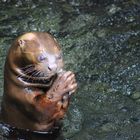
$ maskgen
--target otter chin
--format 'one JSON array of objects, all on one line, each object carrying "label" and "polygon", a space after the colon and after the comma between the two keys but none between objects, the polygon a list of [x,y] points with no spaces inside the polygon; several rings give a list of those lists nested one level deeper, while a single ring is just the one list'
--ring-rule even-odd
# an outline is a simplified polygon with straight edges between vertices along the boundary
[{"label": "otter chin", "polygon": [[13,43],[8,52],[6,59],[4,71],[4,92],[2,100],[2,118],[4,122],[14,127],[25,129],[29,129],[32,131],[47,131],[51,129],[58,121],[64,117],[68,108],[69,103],[71,94],[76,91],[77,85],[74,72],[68,71],[63,71],[64,64],[62,55],[62,51],[59,44],[53,36],[48,33],[44,32],[30,32],[22,35],[17,38]]}]

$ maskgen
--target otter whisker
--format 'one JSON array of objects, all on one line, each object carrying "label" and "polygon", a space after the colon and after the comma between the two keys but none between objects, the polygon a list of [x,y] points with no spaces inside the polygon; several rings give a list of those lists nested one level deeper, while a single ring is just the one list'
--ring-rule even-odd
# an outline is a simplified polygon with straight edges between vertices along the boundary
[{"label": "otter whisker", "polygon": [[41,71],[38,71],[38,75],[36,76],[43,77],[41,75]]},{"label": "otter whisker", "polygon": [[33,71],[30,75],[30,77],[34,77],[34,75],[36,72],[37,71]]},{"label": "otter whisker", "polygon": [[36,66],[33,65],[29,65],[27,66],[22,68],[23,73],[27,75],[28,74],[32,73],[34,71],[34,67]]},{"label": "otter whisker", "polygon": [[33,68],[30,68],[26,70],[23,72],[26,74],[32,73],[34,70]]},{"label": "otter whisker", "polygon": [[45,77],[45,74],[44,73],[40,71],[39,76],[41,77]]},{"label": "otter whisker", "polygon": [[24,75],[25,73],[26,75],[31,73],[35,70],[33,69],[31,69],[27,71],[24,71]]},{"label": "otter whisker", "polygon": [[36,77],[38,77],[39,73],[40,72],[36,71],[33,76]]},{"label": "otter whisker", "polygon": [[41,77],[42,77],[44,76],[40,74],[42,74],[41,71],[37,71],[39,72],[36,74],[36,76]]},{"label": "otter whisker", "polygon": [[39,72],[35,70],[32,74],[33,77],[36,77],[38,73]]},{"label": "otter whisker", "polygon": [[22,70],[23,70],[27,69],[31,67],[35,67],[35,65],[33,64],[31,64],[24,67],[19,68]]}]

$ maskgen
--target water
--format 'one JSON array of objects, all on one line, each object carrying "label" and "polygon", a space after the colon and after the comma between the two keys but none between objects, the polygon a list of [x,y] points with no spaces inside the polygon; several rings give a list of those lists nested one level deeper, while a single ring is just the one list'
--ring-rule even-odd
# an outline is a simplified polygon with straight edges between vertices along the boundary
[{"label": "water", "polygon": [[140,2],[137,0],[106,0],[102,1],[86,0],[56,0],[52,1],[50,0],[46,1],[40,0],[24,0],[26,1],[18,0],[13,1],[11,0],[1,0],[0,3],[0,77],[0,85],[1,97],[3,92],[3,69],[6,53],[13,39],[24,32],[33,31],[47,31],[54,35],[57,38],[61,45],[63,50],[65,63],[65,69],[75,71],[78,84],[78,92],[73,96],[71,104],[67,115],[63,121],[64,125],[62,131],[63,139],[68,140],[140,140],[140,61]]}]

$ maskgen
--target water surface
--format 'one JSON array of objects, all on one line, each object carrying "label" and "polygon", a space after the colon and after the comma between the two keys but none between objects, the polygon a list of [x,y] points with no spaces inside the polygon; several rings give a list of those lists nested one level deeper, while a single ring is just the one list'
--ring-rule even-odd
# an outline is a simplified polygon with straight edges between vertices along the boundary
[{"label": "water surface", "polygon": [[106,0],[102,1],[86,0],[56,0],[52,1],[50,0],[46,1],[40,0],[24,0],[26,1],[18,0],[1,0],[0,3],[0,78],[0,85],[1,97],[3,93],[3,67],[7,51],[13,39],[24,32],[35,31],[46,31],[51,33],[57,38],[61,45],[63,50],[66,70],[71,70],[75,72],[79,87],[77,92],[73,97],[69,110],[66,117],[63,121],[64,125],[62,129],[63,139],[68,140],[140,140],[140,13],[140,2],[137,0]]}]

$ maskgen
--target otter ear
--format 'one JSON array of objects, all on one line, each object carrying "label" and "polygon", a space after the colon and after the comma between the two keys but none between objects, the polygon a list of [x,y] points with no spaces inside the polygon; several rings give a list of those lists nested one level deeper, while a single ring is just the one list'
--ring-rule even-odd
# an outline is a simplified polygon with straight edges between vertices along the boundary
[{"label": "otter ear", "polygon": [[24,44],[26,44],[25,40],[21,39],[18,40],[19,47],[23,50],[24,49],[26,45]]}]

